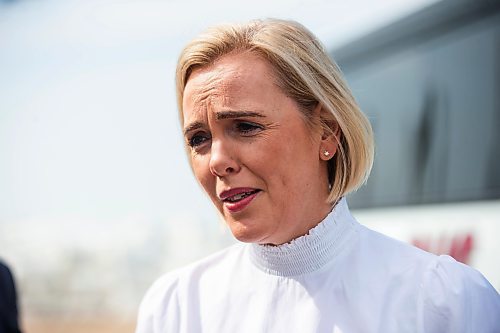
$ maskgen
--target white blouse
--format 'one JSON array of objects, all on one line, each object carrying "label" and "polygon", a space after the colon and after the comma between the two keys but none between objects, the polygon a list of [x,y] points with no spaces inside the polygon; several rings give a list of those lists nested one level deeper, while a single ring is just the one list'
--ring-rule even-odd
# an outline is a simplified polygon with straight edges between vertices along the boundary
[{"label": "white blouse", "polygon": [[413,332],[500,332],[500,295],[479,272],[446,256],[436,256],[368,229],[360,224],[350,215],[346,202],[343,198],[328,216],[306,235],[280,246],[271,246],[252,244],[237,244],[191,265],[167,274],[154,283],[141,303],[136,333],[193,332],[211,332],[215,333],[234,332]]}]

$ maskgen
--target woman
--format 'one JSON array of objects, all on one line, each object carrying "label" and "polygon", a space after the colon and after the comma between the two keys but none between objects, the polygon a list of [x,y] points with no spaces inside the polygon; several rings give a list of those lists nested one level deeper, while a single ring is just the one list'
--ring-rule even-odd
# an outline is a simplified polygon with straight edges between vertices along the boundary
[{"label": "woman", "polygon": [[500,330],[500,302],[498,294],[478,272],[445,256],[438,257],[381,235],[358,224],[350,214],[344,196],[358,187],[367,179],[373,160],[373,140],[370,125],[359,109],[340,73],[316,38],[299,23],[276,20],[261,20],[242,25],[232,25],[213,28],[189,44],[180,55],[176,74],[178,102],[187,151],[194,174],[240,243],[185,268],[166,274],[151,287],[141,304],[137,332],[492,332]]}]

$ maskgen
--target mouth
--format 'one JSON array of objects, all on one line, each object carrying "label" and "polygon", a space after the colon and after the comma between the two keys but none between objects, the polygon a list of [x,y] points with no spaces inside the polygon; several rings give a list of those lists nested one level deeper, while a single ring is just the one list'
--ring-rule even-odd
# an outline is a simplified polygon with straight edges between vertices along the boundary
[{"label": "mouth", "polygon": [[254,190],[247,191],[239,193],[238,193],[234,195],[225,197],[222,201],[232,203],[240,201],[245,198],[260,191],[261,190],[256,189]]},{"label": "mouth", "polygon": [[225,207],[231,212],[237,212],[242,210],[248,206],[261,190],[252,188],[237,188],[222,192],[219,196]]}]

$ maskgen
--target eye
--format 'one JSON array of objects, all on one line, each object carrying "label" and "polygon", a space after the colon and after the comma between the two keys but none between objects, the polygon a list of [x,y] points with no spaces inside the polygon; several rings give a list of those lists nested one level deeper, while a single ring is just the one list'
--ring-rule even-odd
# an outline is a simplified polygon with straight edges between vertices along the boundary
[{"label": "eye", "polygon": [[196,133],[188,139],[188,145],[193,148],[199,147],[200,146],[211,138],[205,133]]},{"label": "eye", "polygon": [[258,132],[262,130],[262,126],[251,122],[237,122],[235,126],[237,131],[238,132],[243,135],[251,135]]}]

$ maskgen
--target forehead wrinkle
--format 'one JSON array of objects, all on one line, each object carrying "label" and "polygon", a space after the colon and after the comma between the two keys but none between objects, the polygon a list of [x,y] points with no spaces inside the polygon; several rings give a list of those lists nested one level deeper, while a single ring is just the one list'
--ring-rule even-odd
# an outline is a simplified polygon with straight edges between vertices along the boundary
[{"label": "forehead wrinkle", "polygon": [[207,112],[212,105],[214,101],[219,96],[224,96],[224,88],[220,88],[225,86],[223,75],[211,74],[205,75],[201,72],[201,76],[193,79],[193,89],[190,94],[190,98],[192,107],[191,118],[192,122],[185,127],[184,132],[186,134],[191,131],[201,128],[206,120]]},{"label": "forehead wrinkle", "polygon": [[[185,127],[189,131],[200,127],[200,122],[205,123],[208,118],[214,117],[215,121],[224,118],[232,118],[233,115],[220,116],[215,111],[221,107],[223,108],[230,107],[234,101],[233,95],[237,94],[244,87],[244,83],[240,81],[244,76],[245,69],[242,71],[241,67],[234,68],[230,66],[224,66],[218,67],[208,66],[210,67],[197,69],[193,73],[190,80],[192,85],[190,96],[191,103],[191,114],[190,118],[192,126]],[[255,116],[255,112],[249,112],[244,116]],[[208,112],[210,110],[215,112]]]},{"label": "forehead wrinkle", "polygon": [[208,72],[200,73],[199,81],[197,83],[199,86],[198,94],[194,97],[196,102],[202,102],[207,98],[213,99],[219,97],[226,98],[231,90],[239,90],[241,87],[241,83],[239,80],[242,75],[241,70],[237,68],[231,68],[223,67],[219,68],[207,68]]},{"label": "forehead wrinkle", "polygon": [[209,100],[214,96],[212,95],[217,95],[217,88],[220,84],[220,78],[214,77],[204,81],[202,86],[200,87],[199,88],[193,99],[195,104],[199,104]]}]

